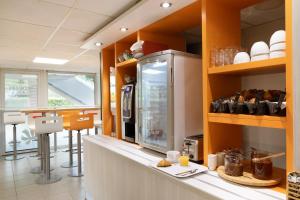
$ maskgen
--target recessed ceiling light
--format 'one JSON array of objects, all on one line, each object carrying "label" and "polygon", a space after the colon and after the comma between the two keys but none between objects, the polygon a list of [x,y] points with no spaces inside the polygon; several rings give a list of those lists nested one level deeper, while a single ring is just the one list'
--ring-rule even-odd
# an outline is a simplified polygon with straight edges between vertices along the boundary
[{"label": "recessed ceiling light", "polygon": [[121,30],[120,31],[124,32],[128,31],[128,28],[124,27],[123,27],[119,29]]},{"label": "recessed ceiling light", "polygon": [[61,59],[49,58],[39,57],[35,57],[33,61],[35,63],[51,64],[56,65],[63,65],[68,62],[70,61],[66,59]]},{"label": "recessed ceiling light", "polygon": [[99,47],[103,45],[104,44],[100,42],[96,42],[95,45],[95,46]]},{"label": "recessed ceiling light", "polygon": [[172,3],[168,2],[164,2],[160,4],[160,7],[165,8],[170,8],[172,5]]}]

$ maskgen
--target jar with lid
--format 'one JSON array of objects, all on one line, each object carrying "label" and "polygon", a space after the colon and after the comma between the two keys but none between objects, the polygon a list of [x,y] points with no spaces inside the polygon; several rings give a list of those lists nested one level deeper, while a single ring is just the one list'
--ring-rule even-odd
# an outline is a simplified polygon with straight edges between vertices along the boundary
[{"label": "jar with lid", "polygon": [[272,161],[269,157],[269,159],[264,159],[262,160],[258,158],[261,158],[266,157],[270,155],[271,154],[267,152],[254,149],[253,149],[251,153],[251,165],[253,176],[254,177],[261,180],[266,180],[271,179],[273,170],[273,166]]},{"label": "jar with lid", "polygon": [[242,176],[243,174],[243,157],[241,153],[233,152],[229,153],[228,152],[225,156],[225,174],[229,175],[230,176]]}]

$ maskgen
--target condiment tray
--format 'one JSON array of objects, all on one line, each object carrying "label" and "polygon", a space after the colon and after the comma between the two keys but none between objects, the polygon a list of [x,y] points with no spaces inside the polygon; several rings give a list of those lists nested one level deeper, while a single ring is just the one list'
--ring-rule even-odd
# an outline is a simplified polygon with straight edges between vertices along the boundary
[{"label": "condiment tray", "polygon": [[248,172],[243,171],[243,176],[237,176],[239,177],[231,176],[225,174],[225,170],[224,166],[220,166],[217,170],[219,176],[224,179],[228,181],[229,181],[240,184],[250,186],[261,187],[265,187],[277,185],[280,183],[281,179],[281,178],[280,174],[277,173],[273,173],[273,175],[271,179],[269,180],[261,180],[254,178],[252,174]]}]

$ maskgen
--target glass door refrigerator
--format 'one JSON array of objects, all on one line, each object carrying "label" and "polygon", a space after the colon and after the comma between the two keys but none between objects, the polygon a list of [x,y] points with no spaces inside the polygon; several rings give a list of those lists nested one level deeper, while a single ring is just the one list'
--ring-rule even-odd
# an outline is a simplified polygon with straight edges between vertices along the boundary
[{"label": "glass door refrigerator", "polygon": [[138,142],[141,146],[165,153],[170,150],[182,150],[183,142],[185,137],[193,135],[202,134],[202,78],[201,59],[196,55],[170,50],[149,54],[138,61],[138,84],[137,120]]}]

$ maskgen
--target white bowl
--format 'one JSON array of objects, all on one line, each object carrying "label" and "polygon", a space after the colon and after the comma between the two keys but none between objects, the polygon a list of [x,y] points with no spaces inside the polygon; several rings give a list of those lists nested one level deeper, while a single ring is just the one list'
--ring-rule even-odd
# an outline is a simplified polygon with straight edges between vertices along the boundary
[{"label": "white bowl", "polygon": [[246,52],[239,52],[239,54],[238,52],[234,58],[234,62],[232,63],[236,64],[250,62],[250,57],[248,53]]},{"label": "white bowl", "polygon": [[252,45],[251,52],[250,51],[251,57],[265,54],[269,54],[269,47],[265,42],[261,41],[259,42],[257,42]]},{"label": "white bowl", "polygon": [[262,54],[264,55],[259,55],[251,57],[251,61],[256,61],[265,60],[269,59],[269,54]]},{"label": "white bowl", "polygon": [[272,46],[274,44],[284,42],[286,41],[286,32],[284,30],[281,30],[274,32],[270,39],[270,46]]},{"label": "white bowl", "polygon": [[270,53],[270,58],[278,58],[285,57],[286,56],[286,52],[284,51],[275,51]]},{"label": "white bowl", "polygon": [[284,42],[280,42],[282,43],[277,43],[272,45],[270,48],[270,52],[279,51],[284,51],[286,48],[286,43]]}]

